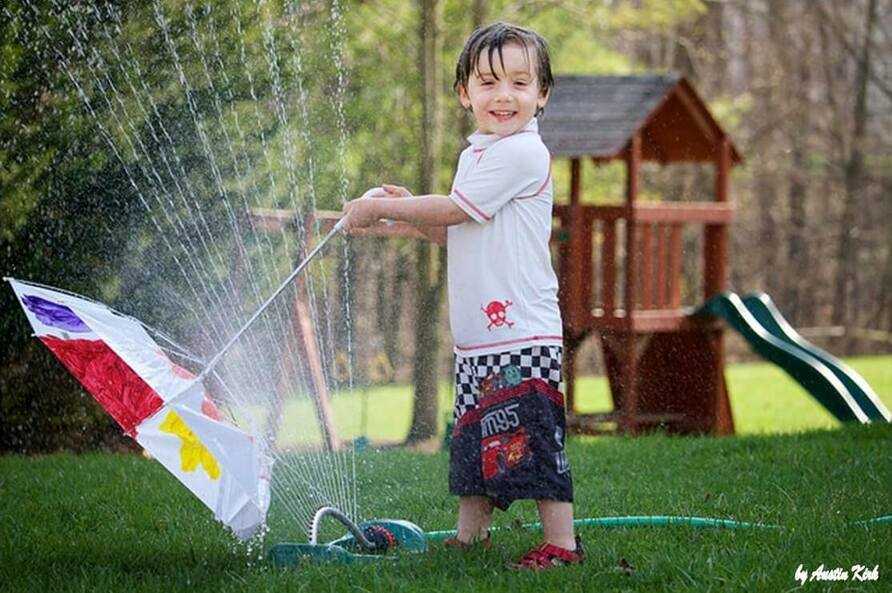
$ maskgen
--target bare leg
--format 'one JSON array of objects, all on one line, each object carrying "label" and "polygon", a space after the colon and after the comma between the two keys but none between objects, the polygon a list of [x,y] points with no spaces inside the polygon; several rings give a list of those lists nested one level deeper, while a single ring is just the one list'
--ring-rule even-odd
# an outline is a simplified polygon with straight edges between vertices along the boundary
[{"label": "bare leg", "polygon": [[573,507],[572,503],[549,500],[538,500],[537,502],[540,519],[543,527],[544,540],[548,543],[569,550],[575,550],[576,546],[575,542],[573,520]]},{"label": "bare leg", "polygon": [[457,537],[461,542],[470,542],[485,538],[491,524],[493,507],[488,497],[480,496],[461,496],[459,500],[459,511]]}]

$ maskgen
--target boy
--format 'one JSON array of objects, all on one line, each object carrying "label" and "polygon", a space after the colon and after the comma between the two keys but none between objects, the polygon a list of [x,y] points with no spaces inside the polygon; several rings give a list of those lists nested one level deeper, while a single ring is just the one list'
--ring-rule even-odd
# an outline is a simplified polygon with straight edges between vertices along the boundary
[{"label": "boy", "polygon": [[548,244],[551,230],[552,192],[549,154],[538,133],[537,117],[546,105],[553,82],[546,43],[536,32],[500,22],[472,32],[458,60],[454,87],[464,108],[472,112],[478,128],[462,153],[450,195],[413,196],[403,188],[386,184],[382,190],[344,205],[348,232],[387,218],[413,223],[432,240],[447,245],[450,322],[455,344],[456,399],[454,412],[455,424],[450,455],[450,492],[460,497],[457,535],[445,545],[465,549],[477,543],[490,547],[489,528],[494,505],[504,510],[516,499],[536,499],[543,528],[544,543],[527,553],[511,567],[536,570],[583,561],[582,545],[573,533],[572,482],[564,450],[565,416],[560,386],[562,327],[557,297],[557,280],[552,268]]}]

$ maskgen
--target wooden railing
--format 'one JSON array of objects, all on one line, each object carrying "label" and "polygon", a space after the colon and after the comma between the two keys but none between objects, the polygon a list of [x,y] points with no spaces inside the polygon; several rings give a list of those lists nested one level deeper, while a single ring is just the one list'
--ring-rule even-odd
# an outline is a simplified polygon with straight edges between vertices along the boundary
[{"label": "wooden railing", "polygon": [[[701,225],[705,228],[730,224],[734,207],[725,203],[672,203],[658,204],[638,203],[633,206],[554,206],[554,214],[559,224],[552,236],[558,247],[558,264],[561,270],[561,306],[566,325],[574,332],[584,333],[597,326],[621,327],[634,323],[636,317],[646,320],[655,327],[670,319],[679,319],[682,305],[683,255],[683,233],[685,225]],[[708,261],[701,260],[703,278],[707,278]]]}]

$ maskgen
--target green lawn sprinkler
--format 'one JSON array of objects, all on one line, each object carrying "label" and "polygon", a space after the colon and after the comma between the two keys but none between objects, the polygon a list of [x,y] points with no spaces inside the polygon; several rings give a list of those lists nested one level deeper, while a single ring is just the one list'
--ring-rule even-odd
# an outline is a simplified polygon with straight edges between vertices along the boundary
[{"label": "green lawn sprinkler", "polygon": [[[285,542],[274,545],[267,554],[268,560],[277,567],[296,567],[303,563],[341,563],[346,564],[372,562],[395,559],[400,552],[424,552],[428,549],[424,532],[417,526],[410,522],[401,520],[372,520],[356,525],[343,512],[333,507],[327,506],[321,508],[315,513],[311,526],[309,543],[303,544]],[[338,520],[349,530],[350,534],[326,544],[318,543],[319,524],[324,516],[330,516]]]}]

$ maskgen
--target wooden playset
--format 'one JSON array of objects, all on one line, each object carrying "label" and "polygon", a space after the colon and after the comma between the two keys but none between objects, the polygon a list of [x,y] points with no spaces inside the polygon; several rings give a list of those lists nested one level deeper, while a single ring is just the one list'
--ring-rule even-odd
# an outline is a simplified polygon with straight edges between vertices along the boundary
[{"label": "wooden playset", "polygon": [[[723,328],[717,321],[693,317],[682,304],[682,234],[685,224],[703,228],[702,279],[704,301],[726,289],[728,229],[734,211],[729,201],[729,169],[741,161],[740,155],[686,79],[673,76],[559,76],[539,130],[553,157],[570,161],[569,203],[553,208],[558,224],[553,235],[558,245],[557,263],[565,342],[564,374],[570,426],[577,432],[598,433],[613,427],[631,435],[659,426],[671,433],[733,434],[733,423],[724,376]],[[642,161],[655,161],[663,165],[681,162],[710,163],[715,167],[715,202],[640,202],[638,197]],[[580,414],[575,406],[575,370],[577,349],[591,334],[599,337],[614,405],[612,413]],[[597,165],[616,160],[625,163],[625,200],[621,205],[601,206],[580,203],[582,159],[592,159]]]}]

